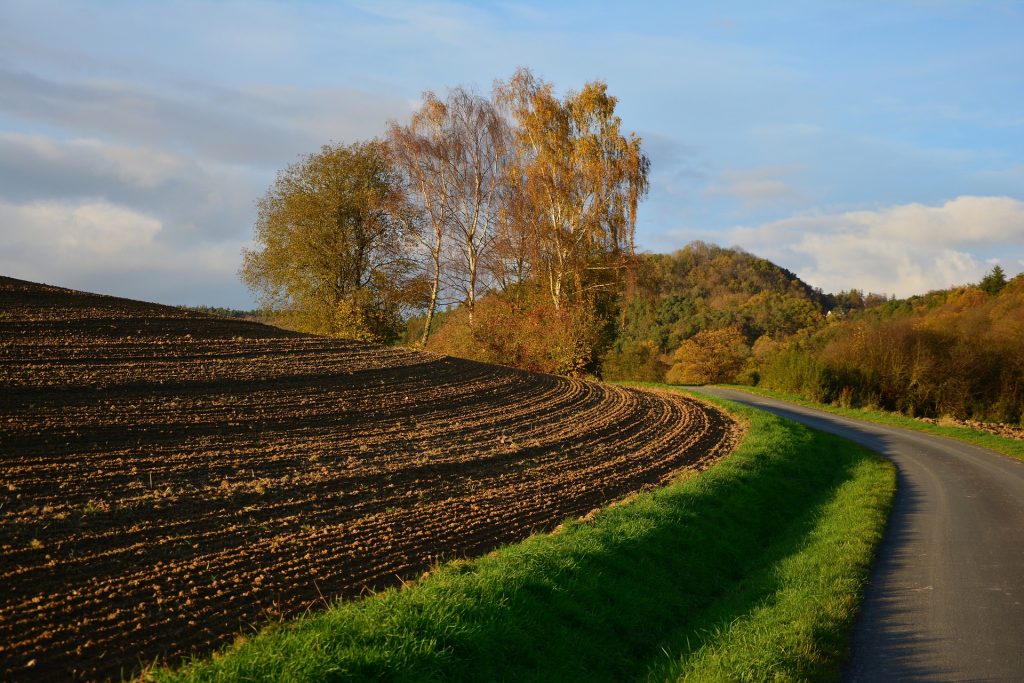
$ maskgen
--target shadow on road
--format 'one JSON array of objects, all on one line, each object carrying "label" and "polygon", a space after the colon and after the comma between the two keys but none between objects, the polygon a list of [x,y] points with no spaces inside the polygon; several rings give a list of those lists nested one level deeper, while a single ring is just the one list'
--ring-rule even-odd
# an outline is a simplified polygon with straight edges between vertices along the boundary
[{"label": "shadow on road", "polygon": [[[948,649],[957,647],[946,638],[923,635],[936,632],[930,625],[920,623],[921,615],[930,613],[929,604],[934,598],[934,586],[909,583],[906,578],[915,574],[904,570],[920,564],[923,558],[915,556],[912,549],[922,547],[916,529],[927,529],[924,493],[908,473],[900,455],[901,445],[896,438],[875,426],[796,407],[785,408],[739,392],[713,390],[706,393],[738,401],[819,430],[842,436],[885,456],[897,467],[897,491],[884,535],[864,593],[864,601],[853,631],[851,658],[842,679],[849,682],[957,680],[959,672],[943,664],[949,662]],[[694,388],[699,394],[705,388]]]},{"label": "shadow on road", "polygon": [[[913,547],[915,516],[922,514],[921,497],[917,488],[897,465],[897,490],[892,511],[869,579],[860,613],[854,627],[851,660],[842,679],[849,682],[900,681],[924,682],[947,679],[956,672],[931,664],[941,660],[927,655],[945,647],[944,639],[923,637],[914,623],[911,611],[907,609],[906,591],[927,592],[931,587],[914,588],[895,584],[904,566],[914,561],[906,549]],[[887,453],[891,445],[885,437],[878,437],[878,451]]]}]

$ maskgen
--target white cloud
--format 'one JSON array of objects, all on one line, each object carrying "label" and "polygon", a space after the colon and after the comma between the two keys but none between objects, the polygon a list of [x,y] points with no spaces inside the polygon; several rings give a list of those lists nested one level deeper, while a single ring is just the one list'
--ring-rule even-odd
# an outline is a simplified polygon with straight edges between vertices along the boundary
[{"label": "white cloud", "polygon": [[934,207],[915,203],[896,207],[881,211],[852,212],[844,215],[858,232],[863,231],[880,240],[897,240],[919,245],[952,244],[961,245],[1009,242],[1024,244],[1024,202],[1005,196],[987,197],[963,196]]},{"label": "white cloud", "polygon": [[254,201],[271,182],[271,174],[233,165],[206,162],[151,147],[108,143],[92,138],[60,140],[45,136],[0,132],[0,201],[21,205],[36,202],[91,203],[104,202],[155,217],[162,223],[162,241],[188,244],[200,238],[210,241],[232,238],[240,241],[250,232],[254,218]]},{"label": "white cloud", "polygon": [[721,173],[717,180],[705,190],[705,195],[710,197],[721,196],[733,197],[740,200],[744,207],[750,208],[790,201],[798,197],[798,192],[783,178],[795,171],[793,167],[774,165],[745,170],[728,170]]},{"label": "white cloud", "polygon": [[78,138],[64,141],[38,134],[29,135],[9,132],[0,132],[0,174],[6,174],[4,186],[10,188],[16,180],[13,176],[24,175],[27,170],[45,170],[50,181],[47,185],[53,185],[52,173],[74,173],[91,178],[101,178],[104,183],[114,182],[140,189],[153,189],[196,173],[195,164],[178,155],[144,146],[134,146],[119,144],[108,144],[96,138]]},{"label": "white cloud", "polygon": [[995,251],[1008,271],[1016,270],[1012,265],[1024,252],[1024,202],[1010,197],[962,196],[938,206],[908,204],[880,210],[797,216],[755,227],[737,227],[730,232],[731,241],[793,270],[809,283],[829,292],[855,288],[904,296],[979,280],[996,260],[981,255]]},{"label": "white cloud", "polygon": [[[218,293],[228,305],[248,306],[250,301],[235,278],[241,244],[233,241],[199,241],[186,245],[170,243],[162,239],[165,227],[157,217],[103,200],[69,201],[36,201],[20,204],[0,200],[0,273],[18,278],[171,303],[207,303]],[[127,283],[132,289],[127,291],[118,283]]]},{"label": "white cloud", "polygon": [[91,202],[74,205],[58,202],[35,202],[26,205],[0,204],[0,249],[5,253],[27,249],[42,249],[58,253],[73,253],[82,258],[120,256],[128,256],[150,247],[161,228],[160,221],[152,217],[105,202]]},{"label": "white cloud", "polygon": [[128,82],[55,80],[32,73],[7,70],[0,65],[0,112],[18,119],[71,128],[86,136],[115,139],[134,145],[182,150],[203,160],[239,164],[276,166],[293,161],[297,154],[312,152],[330,140],[351,142],[383,133],[387,117],[401,117],[410,112],[404,97],[343,88],[307,89],[278,87],[228,88],[198,83],[165,84],[158,90]]}]

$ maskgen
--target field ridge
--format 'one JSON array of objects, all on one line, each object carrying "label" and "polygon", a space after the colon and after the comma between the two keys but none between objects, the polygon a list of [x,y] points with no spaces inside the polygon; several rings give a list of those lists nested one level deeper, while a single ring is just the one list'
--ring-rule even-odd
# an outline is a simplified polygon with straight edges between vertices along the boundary
[{"label": "field ridge", "polygon": [[443,558],[476,556],[631,494],[663,484],[683,469],[703,469],[734,447],[740,428],[722,412],[683,396],[668,396],[406,350],[299,334],[251,322],[214,318],[180,309],[0,278],[0,454],[4,465],[0,491],[0,586],[0,679],[101,678],[128,675],[158,658],[168,662],[207,651],[261,626],[414,578]]},{"label": "field ridge", "polygon": [[736,403],[721,402],[751,424],[740,446],[712,469],[602,509],[585,522],[571,521],[558,534],[539,534],[475,560],[447,563],[419,582],[363,600],[339,604],[323,613],[275,628],[180,670],[159,669],[150,673],[156,681],[555,681],[824,681],[837,679],[848,654],[850,630],[895,491],[895,468],[879,456],[851,442]]}]

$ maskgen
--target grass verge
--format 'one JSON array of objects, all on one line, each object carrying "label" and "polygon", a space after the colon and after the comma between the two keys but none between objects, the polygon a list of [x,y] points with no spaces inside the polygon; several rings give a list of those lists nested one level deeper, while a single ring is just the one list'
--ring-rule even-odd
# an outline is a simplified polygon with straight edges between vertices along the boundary
[{"label": "grass verge", "polygon": [[450,562],[414,584],[357,601],[339,603],[324,613],[267,631],[210,659],[194,662],[180,670],[159,669],[148,674],[156,680],[405,681],[446,680],[825,680],[837,677],[847,652],[847,638],[896,484],[891,465],[852,443],[734,403],[721,403],[751,424],[747,436],[734,453],[709,470],[601,511],[590,522],[570,521],[557,534],[541,534],[473,561]]},{"label": "grass verge", "polygon": [[982,430],[950,425],[935,425],[897,413],[861,408],[846,408],[810,401],[799,396],[756,387],[741,385],[720,385],[724,387],[766,397],[779,399],[800,405],[847,417],[879,423],[947,437],[987,448],[1019,460],[1024,460],[1024,441],[999,436]]}]

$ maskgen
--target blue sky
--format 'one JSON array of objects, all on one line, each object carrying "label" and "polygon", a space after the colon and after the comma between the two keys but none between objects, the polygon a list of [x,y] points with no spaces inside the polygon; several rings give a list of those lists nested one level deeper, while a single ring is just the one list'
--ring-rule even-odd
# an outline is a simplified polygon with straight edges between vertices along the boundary
[{"label": "blue sky", "polygon": [[901,296],[978,280],[997,261],[1012,275],[1024,267],[1024,2],[728,2],[703,3],[360,2],[5,2],[0,5],[0,274],[155,301],[249,307],[253,299],[236,278],[241,249],[251,240],[256,200],[285,166],[329,141],[349,142],[382,134],[388,119],[406,120],[424,90],[474,84],[482,93],[523,65],[565,91],[600,78],[618,98],[623,126],[640,134],[653,163],[650,195],[641,208],[636,238],[646,251],[670,251],[696,239],[744,248],[773,260],[829,292],[853,287]]}]

